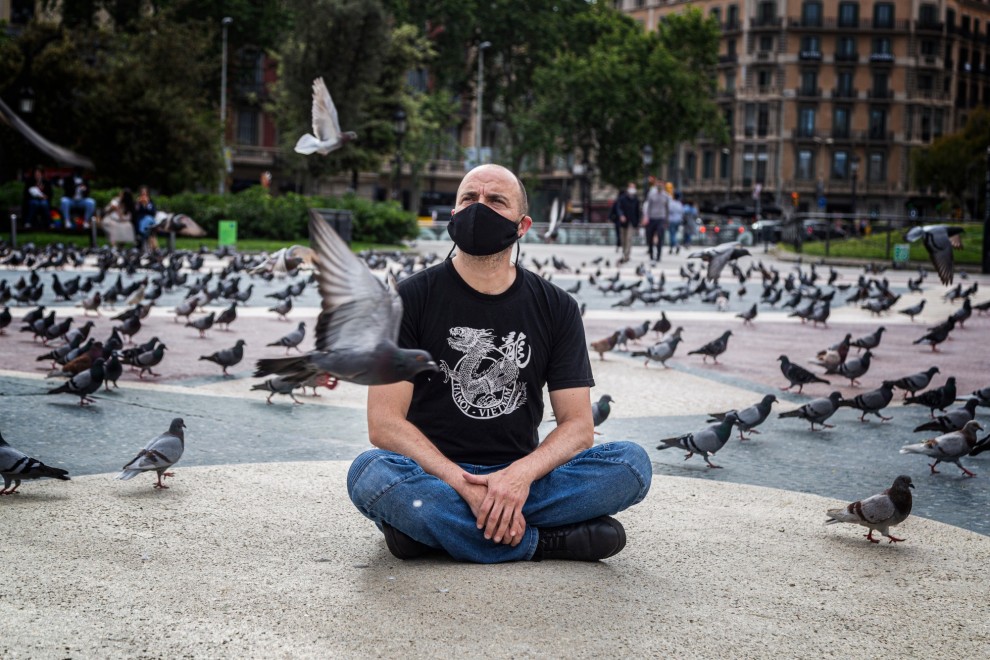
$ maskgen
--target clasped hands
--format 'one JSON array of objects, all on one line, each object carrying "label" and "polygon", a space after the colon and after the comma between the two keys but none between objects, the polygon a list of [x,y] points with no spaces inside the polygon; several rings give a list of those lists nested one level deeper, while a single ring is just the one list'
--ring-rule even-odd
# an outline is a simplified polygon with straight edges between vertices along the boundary
[{"label": "clasped hands", "polygon": [[516,546],[521,542],[526,526],[522,511],[529,494],[531,480],[520,474],[510,466],[502,470],[485,475],[477,475],[465,472],[461,474],[468,487],[462,495],[469,505],[475,516],[478,529],[484,531],[484,537],[498,543]]}]

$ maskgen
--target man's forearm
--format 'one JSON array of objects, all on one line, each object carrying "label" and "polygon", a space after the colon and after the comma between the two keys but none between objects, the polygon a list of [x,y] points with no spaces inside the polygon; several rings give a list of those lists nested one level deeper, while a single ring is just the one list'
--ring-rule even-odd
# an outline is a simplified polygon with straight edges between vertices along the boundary
[{"label": "man's forearm", "polygon": [[436,447],[415,425],[403,419],[376,425],[374,429],[369,429],[369,436],[372,444],[381,449],[397,453],[412,459],[427,473],[439,478],[459,492],[463,482],[461,475],[463,471],[458,465],[443,455]]},{"label": "man's forearm", "polygon": [[562,423],[555,428],[533,452],[513,463],[513,468],[522,471],[531,482],[536,481],[570,460],[580,452],[590,448],[593,444],[594,427],[588,425],[581,420],[576,419]]}]

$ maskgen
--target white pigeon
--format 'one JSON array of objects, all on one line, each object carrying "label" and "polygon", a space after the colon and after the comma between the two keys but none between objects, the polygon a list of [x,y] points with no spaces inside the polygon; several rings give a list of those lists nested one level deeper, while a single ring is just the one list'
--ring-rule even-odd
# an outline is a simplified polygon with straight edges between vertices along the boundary
[{"label": "white pigeon", "polygon": [[313,134],[306,134],[299,138],[294,148],[297,153],[309,155],[315,152],[326,155],[339,148],[345,143],[357,138],[357,134],[353,132],[341,132],[336,108],[322,77],[313,80],[313,101],[312,110]]},{"label": "white pigeon", "polygon": [[158,475],[158,480],[153,488],[164,489],[168,488],[162,481],[163,477],[173,476],[173,473],[165,471],[180,459],[184,450],[184,431],[185,425],[182,418],[173,418],[169,430],[154,438],[140,451],[136,457],[123,467],[123,471],[116,478],[122,480],[128,480],[142,472],[154,470]]},{"label": "white pigeon", "polygon": [[898,525],[908,517],[912,508],[912,498],[909,488],[914,488],[911,478],[902,474],[896,478],[892,486],[884,492],[850,504],[844,507],[827,510],[828,519],[825,524],[844,522],[858,524],[869,528],[869,532],[865,537],[872,543],[880,543],[872,537],[874,530],[888,538],[889,544],[904,540],[893,536],[889,532],[889,528]]},{"label": "white pigeon", "polygon": [[556,240],[558,228],[563,218],[566,209],[564,205],[560,203],[559,198],[554,198],[550,209],[548,218],[549,222],[548,230],[542,237],[545,242],[550,242]]}]

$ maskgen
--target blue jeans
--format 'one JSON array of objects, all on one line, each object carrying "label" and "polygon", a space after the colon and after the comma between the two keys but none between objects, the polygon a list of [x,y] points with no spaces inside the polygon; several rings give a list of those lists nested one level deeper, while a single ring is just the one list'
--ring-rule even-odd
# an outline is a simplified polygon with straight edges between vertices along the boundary
[{"label": "blue jeans", "polygon": [[669,244],[671,249],[677,247],[677,234],[681,225],[680,221],[676,223],[669,223],[668,229],[669,235]]},{"label": "blue jeans", "polygon": [[[480,563],[531,560],[536,550],[539,536],[537,528],[566,525],[616,513],[642,501],[650,489],[653,468],[646,451],[634,442],[616,442],[592,447],[533,483],[522,511],[527,525],[522,541],[515,547],[485,539],[467,502],[451,487],[440,479],[425,473],[414,460],[379,448],[364,452],[352,462],[347,482],[349,496],[359,511],[380,527],[386,523],[425,545],[445,551],[457,560]],[[459,464],[467,473],[487,474],[507,467]]]},{"label": "blue jeans", "polygon": [[61,200],[61,209],[64,225],[68,229],[74,228],[71,221],[71,212],[77,210],[82,210],[84,214],[84,221],[88,224],[94,214],[96,205],[95,201],[91,198],[86,198],[79,200],[75,200],[67,196],[63,196]]}]

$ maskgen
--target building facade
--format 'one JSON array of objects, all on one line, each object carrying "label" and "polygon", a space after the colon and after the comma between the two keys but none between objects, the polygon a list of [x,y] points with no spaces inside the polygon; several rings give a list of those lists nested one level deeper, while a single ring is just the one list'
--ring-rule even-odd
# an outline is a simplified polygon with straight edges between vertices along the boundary
[{"label": "building facade", "polygon": [[680,146],[664,172],[684,193],[711,206],[727,201],[751,200],[755,186],[761,186],[763,203],[796,210],[901,215],[931,212],[938,200],[911,183],[910,152],[962,127],[972,107],[990,103],[990,2],[971,0],[616,0],[615,5],[653,31],[666,15],[693,5],[721,24],[717,97],[731,132],[729,145],[702,140]]}]

